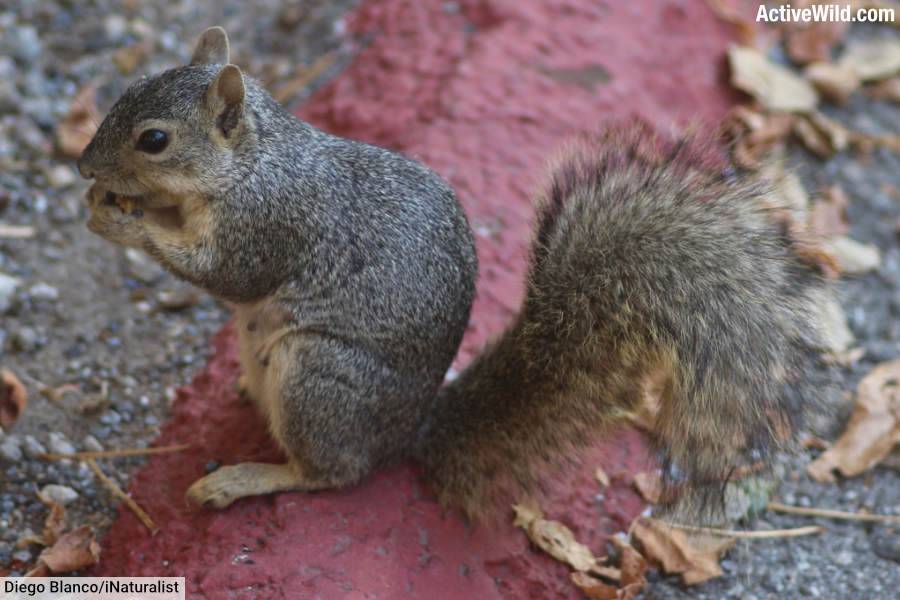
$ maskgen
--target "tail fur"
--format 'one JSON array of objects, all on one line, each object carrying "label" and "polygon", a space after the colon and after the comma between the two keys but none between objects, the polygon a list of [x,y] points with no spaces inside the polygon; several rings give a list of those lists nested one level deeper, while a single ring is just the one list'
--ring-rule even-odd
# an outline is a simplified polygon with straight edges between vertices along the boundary
[{"label": "tail fur", "polygon": [[808,406],[815,401],[824,382],[816,380],[822,345],[817,316],[830,291],[815,269],[803,261],[773,214],[767,187],[753,176],[736,174],[711,146],[692,141],[671,142],[642,127],[630,126],[582,139],[566,152],[554,170],[539,207],[526,298],[515,323],[442,392],[417,454],[441,501],[477,519],[491,515],[500,503],[540,489],[539,473],[567,461],[605,429],[626,419],[641,406],[645,381],[662,381],[654,438],[663,458],[668,499],[692,513],[717,504],[734,469],[747,462],[766,462],[793,437]]}]

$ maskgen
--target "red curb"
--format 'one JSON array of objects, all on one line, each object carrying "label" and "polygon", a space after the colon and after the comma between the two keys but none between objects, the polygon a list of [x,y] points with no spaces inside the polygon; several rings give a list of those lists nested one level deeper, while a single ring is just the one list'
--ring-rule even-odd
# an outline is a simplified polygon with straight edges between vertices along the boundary
[{"label": "red curb", "polygon": [[[481,275],[470,327],[456,364],[459,369],[506,323],[519,304],[531,218],[530,197],[549,154],[570,134],[593,130],[605,121],[636,116],[664,128],[673,121],[718,119],[734,100],[724,83],[722,57],[729,40],[728,27],[718,22],[703,2],[658,2],[651,0],[606,5],[595,0],[459,1],[384,0],[366,2],[349,20],[351,31],[369,44],[345,73],[315,96],[302,111],[304,117],[330,131],[402,150],[436,169],[455,186],[477,233]],[[227,327],[213,340],[216,352],[208,366],[180,393],[158,443],[193,442],[197,451],[153,457],[132,479],[131,492],[162,528],[152,539],[132,514],[123,512],[104,540],[103,562],[94,572],[107,575],[181,575],[187,577],[189,597],[228,598],[465,598],[578,598],[565,567],[529,548],[524,536],[509,526],[466,528],[455,514],[444,515],[407,465],[380,472],[355,489],[242,500],[224,512],[189,511],[182,495],[210,459],[227,463],[278,458],[261,420],[232,391],[238,368],[231,329]],[[584,467],[552,485],[547,512],[565,522],[599,555],[605,554],[605,537],[622,529],[644,507],[629,486],[631,474],[647,466],[646,448],[638,434],[625,430],[586,454]],[[601,495],[592,472],[601,463],[609,474],[623,476]]]}]

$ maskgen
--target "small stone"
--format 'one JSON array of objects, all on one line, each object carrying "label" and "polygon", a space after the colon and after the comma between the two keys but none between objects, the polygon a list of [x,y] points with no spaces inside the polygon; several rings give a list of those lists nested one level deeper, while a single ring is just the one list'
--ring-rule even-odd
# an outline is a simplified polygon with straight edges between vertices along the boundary
[{"label": "small stone", "polygon": [[52,501],[64,506],[66,506],[76,500],[79,496],[78,492],[71,488],[63,485],[50,484],[45,486],[41,490],[41,494]]},{"label": "small stone", "polygon": [[22,327],[13,333],[11,337],[11,344],[13,349],[20,352],[28,352],[34,350],[38,344],[38,334],[32,327]]},{"label": "small stone", "polygon": [[75,448],[69,440],[60,432],[51,432],[49,435],[49,440],[48,445],[52,454],[72,454],[76,452]]},{"label": "small stone", "polygon": [[93,435],[88,434],[83,441],[83,446],[86,451],[95,452],[102,452],[104,449],[102,445]]},{"label": "small stone", "polygon": [[41,300],[56,301],[59,297],[58,289],[43,282],[41,282],[34,285],[30,288],[28,294],[34,299]]},{"label": "small stone", "polygon": [[61,164],[57,164],[46,171],[47,179],[51,186],[58,189],[65,188],[76,182],[77,178],[73,170],[68,166]]},{"label": "small stone", "polygon": [[843,566],[847,566],[851,565],[854,561],[854,557],[852,553],[848,551],[842,551],[835,556],[835,562]]},{"label": "small stone", "polygon": [[43,454],[47,453],[45,446],[38,441],[33,435],[25,435],[23,442],[23,446],[25,454],[28,458],[35,459],[39,458]]},{"label": "small stone", "polygon": [[128,269],[132,277],[146,284],[152,284],[158,281],[164,275],[164,271],[162,267],[142,252],[133,248],[128,248],[125,253],[128,261]]},{"label": "small stone", "polygon": [[31,562],[32,558],[32,554],[30,550],[26,548],[18,550],[12,553],[12,560],[27,564]]},{"label": "small stone", "polygon": [[893,525],[882,524],[875,527],[870,535],[870,541],[873,552],[878,556],[886,560],[890,560],[900,564],[900,527]]},{"label": "small stone", "polygon": [[127,20],[121,15],[109,15],[104,21],[104,28],[107,38],[111,41],[119,41],[125,34],[127,32],[128,24]]},{"label": "small stone", "polygon": [[12,307],[14,300],[14,296],[17,289],[21,282],[19,279],[2,273],[0,273],[0,314],[4,314]]},{"label": "small stone", "polygon": [[4,437],[0,443],[0,459],[6,462],[16,463],[22,460],[23,454],[20,447],[21,443],[18,437],[11,435],[9,435]]},{"label": "small stone", "polygon": [[15,59],[22,62],[32,62],[39,58],[42,52],[42,46],[36,28],[30,25],[17,25],[6,30],[1,38],[2,40],[0,47],[4,54],[8,52]]}]

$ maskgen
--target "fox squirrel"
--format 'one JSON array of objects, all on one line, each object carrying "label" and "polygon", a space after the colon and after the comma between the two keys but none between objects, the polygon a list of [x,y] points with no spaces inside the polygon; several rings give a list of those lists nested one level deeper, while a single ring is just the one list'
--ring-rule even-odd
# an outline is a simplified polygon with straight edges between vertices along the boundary
[{"label": "fox squirrel", "polygon": [[703,506],[719,498],[732,471],[746,460],[765,461],[788,442],[823,384],[817,377],[823,336],[817,317],[832,293],[814,268],[804,262],[772,210],[766,184],[754,176],[732,172],[694,140],[672,142],[640,127],[621,127],[579,140],[560,158],[539,203],[526,297],[514,323],[452,382],[441,385],[468,322],[477,268],[472,232],[452,189],[422,164],[387,150],[329,135],[292,116],[229,60],[227,35],[215,26],[202,33],[190,64],[133,83],[116,103],[77,163],[82,176],[96,180],[89,193],[89,230],[113,242],[142,249],[175,274],[235,304],[243,387],[268,419],[272,434],[289,458],[285,465],[246,463],[223,467],[192,484],[186,496],[196,503],[222,508],[242,497],[288,490],[315,490],[353,484],[381,465],[412,456],[442,501],[477,519],[490,515],[500,501],[538,489],[541,469],[564,463],[595,436],[640,409],[644,382],[655,376],[661,400],[654,433],[675,504]]}]

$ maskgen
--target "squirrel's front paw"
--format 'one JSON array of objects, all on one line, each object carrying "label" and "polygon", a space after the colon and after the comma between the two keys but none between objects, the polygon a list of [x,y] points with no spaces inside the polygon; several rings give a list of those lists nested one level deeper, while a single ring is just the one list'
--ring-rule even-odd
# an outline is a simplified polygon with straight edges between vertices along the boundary
[{"label": "squirrel's front paw", "polygon": [[94,233],[112,242],[128,246],[141,247],[144,233],[142,219],[144,214],[142,209],[135,207],[133,202],[126,198],[119,197],[95,184],[88,192],[88,205],[91,212],[87,225],[88,229]]}]

